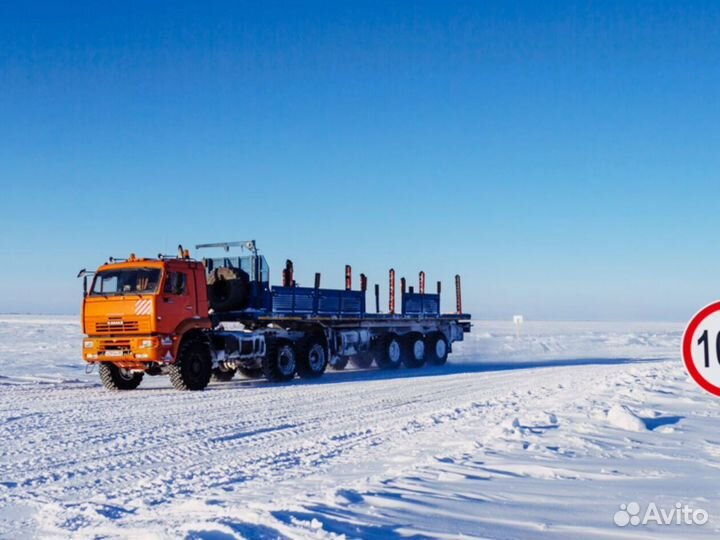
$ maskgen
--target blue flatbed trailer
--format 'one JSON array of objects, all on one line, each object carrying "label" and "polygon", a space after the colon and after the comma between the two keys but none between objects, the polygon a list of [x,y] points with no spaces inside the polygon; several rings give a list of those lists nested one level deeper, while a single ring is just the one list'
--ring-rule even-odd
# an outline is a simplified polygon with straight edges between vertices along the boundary
[{"label": "blue flatbed trailer", "polygon": [[[247,376],[265,376],[272,380],[287,380],[297,373],[302,377],[320,376],[327,366],[341,370],[350,362],[361,369],[373,366],[383,369],[393,369],[403,365],[409,368],[418,368],[426,364],[443,365],[454,343],[463,340],[463,335],[471,330],[470,314],[461,313],[459,279],[456,275],[457,313],[440,313],[440,284],[437,293],[424,293],[424,273],[420,274],[419,292],[405,290],[404,281],[400,293],[400,310],[396,313],[394,307],[395,292],[394,271],[390,271],[390,293],[388,313],[379,312],[379,292],[375,285],[375,313],[366,310],[367,280],[361,276],[361,290],[351,290],[350,267],[346,267],[346,289],[319,288],[319,273],[314,287],[298,287],[292,278],[292,264],[289,260],[283,275],[283,286],[269,286],[269,266],[251,242],[202,245],[197,247],[223,247],[227,253],[232,245],[247,246],[253,253],[249,256],[227,256],[203,259],[209,277],[218,268],[247,273],[250,293],[242,309],[211,310],[210,317],[215,329],[212,335],[215,365],[229,374],[238,370]],[[229,328],[238,322],[243,328]]]}]

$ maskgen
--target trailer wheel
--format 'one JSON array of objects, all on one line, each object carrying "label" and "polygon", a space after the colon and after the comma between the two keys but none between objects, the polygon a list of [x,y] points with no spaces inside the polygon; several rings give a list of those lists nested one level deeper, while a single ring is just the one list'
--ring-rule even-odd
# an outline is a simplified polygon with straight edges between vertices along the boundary
[{"label": "trailer wheel", "polygon": [[237,370],[245,377],[251,379],[257,379],[263,377],[263,372],[262,368],[250,368],[238,367]]},{"label": "trailer wheel", "polygon": [[219,367],[212,370],[212,380],[219,382],[226,382],[232,380],[235,375],[237,370],[233,368],[226,368],[221,364]]},{"label": "trailer wheel", "polygon": [[117,366],[111,363],[103,362],[99,364],[99,376],[102,383],[108,390],[132,390],[137,388],[140,384],[144,376],[144,372],[134,372]]},{"label": "trailer wheel", "polygon": [[268,380],[274,382],[282,382],[291,380],[294,376],[297,368],[297,354],[293,345],[290,341],[282,340],[269,340],[267,348],[266,354],[262,361],[262,367],[263,373]]},{"label": "trailer wheel", "polygon": [[418,368],[423,366],[425,362],[426,347],[422,335],[418,333],[409,333],[402,341],[403,348],[402,361],[407,368]]},{"label": "trailer wheel", "polygon": [[191,338],[183,341],[180,347],[178,354],[177,361],[173,364],[169,366],[169,374],[172,385],[179,390],[203,390],[208,384],[212,374],[212,361],[209,346],[203,340]]},{"label": "trailer wheel", "polygon": [[329,365],[333,370],[340,371],[345,369],[349,361],[349,357],[345,356],[335,356],[330,361]]},{"label": "trailer wheel", "polygon": [[443,334],[438,332],[429,335],[426,339],[426,346],[427,358],[430,363],[434,365],[444,365],[447,361],[449,349],[447,340]]},{"label": "trailer wheel", "polygon": [[355,367],[362,369],[366,369],[371,367],[373,363],[374,359],[372,354],[366,353],[362,353],[351,357],[351,361]]},{"label": "trailer wheel", "polygon": [[381,369],[397,369],[401,364],[403,354],[402,345],[398,336],[394,334],[387,334],[377,340],[376,344],[373,351],[373,356],[376,363]]},{"label": "trailer wheel", "polygon": [[323,342],[318,339],[312,339],[309,343],[303,350],[298,362],[297,367],[298,375],[302,378],[316,378],[322,376],[327,366],[327,350]]}]

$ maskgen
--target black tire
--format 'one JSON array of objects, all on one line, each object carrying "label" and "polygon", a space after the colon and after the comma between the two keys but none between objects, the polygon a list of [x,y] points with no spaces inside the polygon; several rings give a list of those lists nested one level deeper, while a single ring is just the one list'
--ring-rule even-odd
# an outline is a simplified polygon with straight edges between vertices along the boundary
[{"label": "black tire", "polygon": [[329,365],[330,368],[337,371],[341,371],[345,369],[349,361],[349,357],[345,356],[336,356],[333,360]]},{"label": "black tire", "polygon": [[422,367],[425,363],[425,342],[421,333],[411,333],[403,337],[402,342],[403,347],[402,358],[403,364],[408,368],[414,369]]},{"label": "black tire", "polygon": [[351,357],[351,361],[356,368],[362,369],[366,369],[370,368],[373,364],[374,359],[372,354],[368,353],[363,353]]},{"label": "black tire", "polygon": [[382,369],[397,369],[402,362],[402,344],[400,338],[395,334],[390,333],[377,339],[372,351],[373,357],[377,366]]},{"label": "black tire", "polygon": [[115,391],[124,390],[132,390],[137,388],[140,384],[144,376],[144,372],[133,372],[119,367],[110,363],[104,362],[99,364],[99,376],[102,383],[107,389]]},{"label": "black tire", "polygon": [[252,379],[258,379],[263,377],[263,372],[262,368],[250,368],[238,367],[237,370],[242,375],[247,378]]},{"label": "black tire", "polygon": [[320,338],[312,338],[302,349],[298,359],[297,368],[297,372],[300,377],[307,379],[316,378],[322,376],[328,364],[328,352],[325,344],[325,340]]},{"label": "black tire", "polygon": [[293,379],[297,370],[298,358],[297,352],[292,342],[285,340],[269,340],[267,346],[266,355],[262,361],[262,368],[264,376],[271,382],[284,382]]},{"label": "black tire", "polygon": [[226,368],[221,365],[221,366],[212,370],[212,380],[218,382],[227,382],[233,379],[235,375],[237,370],[233,368]]},{"label": "black tire", "polygon": [[438,332],[429,335],[426,339],[426,357],[428,362],[433,365],[443,365],[447,362],[449,350],[448,341],[442,333]]},{"label": "black tire", "polygon": [[182,391],[191,390],[191,391],[202,390],[208,385],[212,374],[212,362],[211,353],[208,344],[200,339],[196,339],[190,338],[183,341],[179,350],[177,359],[175,363],[169,366],[169,374],[172,385],[177,389]]},{"label": "black tire", "polygon": [[249,298],[249,277],[247,273],[239,269],[227,268],[216,268],[208,277],[207,286],[209,306],[214,310],[220,312],[243,309],[247,307]]}]

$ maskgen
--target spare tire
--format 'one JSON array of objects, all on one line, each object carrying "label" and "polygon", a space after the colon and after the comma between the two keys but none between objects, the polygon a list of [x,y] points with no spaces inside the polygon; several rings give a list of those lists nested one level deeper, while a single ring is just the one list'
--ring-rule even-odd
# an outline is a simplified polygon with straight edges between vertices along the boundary
[{"label": "spare tire", "polygon": [[232,268],[217,268],[208,275],[207,283],[208,297],[210,307],[217,312],[245,309],[248,305],[249,299],[249,277],[247,273],[241,270]]}]

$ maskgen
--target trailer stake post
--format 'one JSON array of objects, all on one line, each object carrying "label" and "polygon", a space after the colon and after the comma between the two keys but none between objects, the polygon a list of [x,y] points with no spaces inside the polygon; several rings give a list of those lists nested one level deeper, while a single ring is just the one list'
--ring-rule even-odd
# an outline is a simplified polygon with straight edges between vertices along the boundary
[{"label": "trailer stake post", "polygon": [[424,271],[420,271],[419,274],[419,292],[421,295],[425,293],[425,275]]},{"label": "trailer stake post", "polygon": [[376,313],[380,313],[380,297],[379,299],[380,293],[379,288],[379,284],[375,284],[374,286],[375,296],[375,301]]},{"label": "trailer stake post", "polygon": [[294,268],[293,263],[289,258],[286,262],[286,266],[283,272],[283,287],[291,287],[293,283],[294,279]]},{"label": "trailer stake post", "polygon": [[345,268],[345,290],[347,291],[351,290],[352,286],[352,270],[350,265],[346,265]]},{"label": "trailer stake post", "polygon": [[403,296],[406,292],[406,280],[403,276],[400,281],[401,285],[401,293]]},{"label": "trailer stake post", "polygon": [[461,286],[461,280],[459,275],[455,275],[456,295],[456,314],[462,314],[462,309]]},{"label": "trailer stake post", "polygon": [[318,271],[315,275],[314,287],[315,289],[319,289],[320,287],[321,275]]},{"label": "trailer stake post", "polygon": [[367,277],[364,273],[360,273],[360,287],[362,292],[366,292],[367,288]]},{"label": "trailer stake post", "polygon": [[389,275],[389,310],[390,314],[395,314],[395,270],[390,268]]}]

